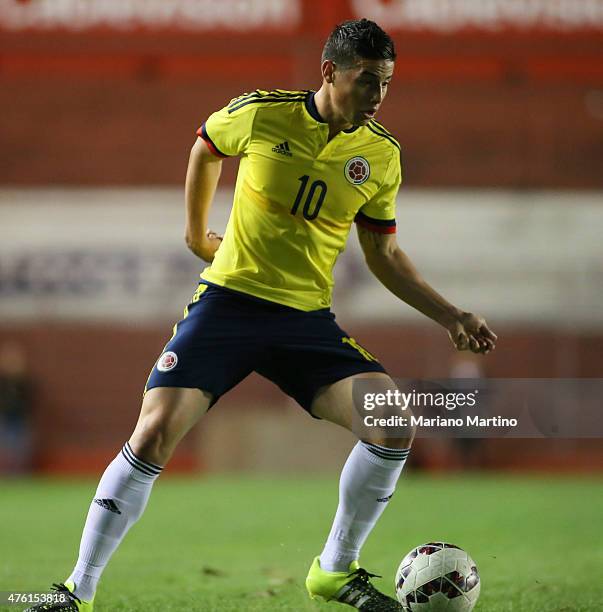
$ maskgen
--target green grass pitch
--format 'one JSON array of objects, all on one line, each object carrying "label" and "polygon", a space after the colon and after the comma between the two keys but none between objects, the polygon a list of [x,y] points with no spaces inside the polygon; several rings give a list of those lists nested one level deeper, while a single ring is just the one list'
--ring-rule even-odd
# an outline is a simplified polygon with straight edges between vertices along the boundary
[{"label": "green grass pitch", "polygon": [[[336,604],[314,603],[307,598],[303,584],[310,561],[320,550],[336,507],[337,475],[332,477],[264,478],[240,476],[185,479],[165,477],[158,481],[143,519],[133,527],[104,574],[96,599],[98,612],[132,612],[196,610],[204,612],[309,611],[349,609]],[[378,582],[386,592],[393,593],[393,578],[398,562],[411,547],[430,540],[446,540],[466,548],[477,562],[482,580],[482,595],[475,610],[485,612],[593,612],[603,609],[603,549],[601,537],[603,514],[603,480],[595,478],[566,478],[516,477],[497,475],[436,477],[410,474],[402,478],[398,490],[365,547],[361,562],[370,571],[384,575]],[[64,580],[75,560],[81,529],[96,481],[34,480],[0,481],[0,591],[18,590],[45,591],[51,582]],[[11,605],[0,609],[15,612],[23,607]]]}]

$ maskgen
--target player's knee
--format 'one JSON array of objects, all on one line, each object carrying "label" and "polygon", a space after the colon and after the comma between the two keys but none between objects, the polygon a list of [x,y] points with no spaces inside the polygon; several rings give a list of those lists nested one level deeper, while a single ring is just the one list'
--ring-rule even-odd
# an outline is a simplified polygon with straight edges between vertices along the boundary
[{"label": "player's knee", "polygon": [[416,433],[416,426],[407,422],[403,425],[394,427],[378,428],[372,429],[367,437],[367,441],[387,448],[398,449],[406,449],[411,447]]},{"label": "player's knee", "polygon": [[161,465],[165,465],[172,453],[176,442],[174,438],[170,424],[170,412],[167,406],[157,403],[152,406],[145,405],[130,441],[134,453],[143,460],[149,461]]},{"label": "player's knee", "polygon": [[131,445],[136,455],[142,459],[163,465],[166,463],[171,453],[171,443],[166,423],[156,418],[150,417],[141,418],[131,439]]},{"label": "player's knee", "polygon": [[134,432],[130,440],[133,451],[140,454],[140,458],[160,465],[166,464],[180,440],[190,429],[207,409],[211,401],[211,395],[197,389],[181,388],[158,388],[149,390],[145,395],[140,416]]},{"label": "player's knee", "polygon": [[359,431],[360,437],[374,444],[395,449],[405,449],[410,448],[416,433],[416,427],[409,409],[402,411],[398,405],[384,402],[380,405],[376,405],[364,414]]}]

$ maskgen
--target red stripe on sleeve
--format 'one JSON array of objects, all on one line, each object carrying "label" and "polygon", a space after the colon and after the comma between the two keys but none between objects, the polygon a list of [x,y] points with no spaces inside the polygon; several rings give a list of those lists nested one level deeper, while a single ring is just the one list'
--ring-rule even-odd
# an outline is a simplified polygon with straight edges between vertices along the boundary
[{"label": "red stripe on sleeve", "polygon": [[364,228],[376,233],[387,234],[392,234],[396,233],[396,225],[386,226],[373,224],[361,218],[356,218],[356,223]]},{"label": "red stripe on sleeve", "polygon": [[203,130],[203,126],[196,131],[197,135],[202,138],[207,145],[211,153],[220,158],[224,158],[228,157],[228,156],[220,152],[216,147],[207,134]]}]

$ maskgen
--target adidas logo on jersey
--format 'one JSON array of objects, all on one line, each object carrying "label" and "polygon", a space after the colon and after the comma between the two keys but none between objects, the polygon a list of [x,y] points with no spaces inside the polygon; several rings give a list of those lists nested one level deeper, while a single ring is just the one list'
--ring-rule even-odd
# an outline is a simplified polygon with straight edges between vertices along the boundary
[{"label": "adidas logo on jersey", "polygon": [[118,507],[114,500],[110,499],[101,499],[95,498],[94,502],[105,509],[117,514],[121,514],[121,510]]},{"label": "adidas logo on jersey", "polygon": [[293,157],[289,147],[288,141],[284,141],[284,142],[277,145],[272,148],[272,151],[278,153],[282,154],[289,157]]}]

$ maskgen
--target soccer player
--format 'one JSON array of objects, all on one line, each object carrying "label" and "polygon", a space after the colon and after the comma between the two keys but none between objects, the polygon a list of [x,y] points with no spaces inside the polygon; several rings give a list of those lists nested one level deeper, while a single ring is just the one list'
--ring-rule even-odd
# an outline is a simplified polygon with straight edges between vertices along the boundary
[{"label": "soccer player", "polygon": [[[355,221],[368,268],[390,292],[444,327],[457,349],[487,354],[497,340],[482,318],[451,305],[423,280],[396,242],[395,200],[401,180],[400,144],[375,118],[393,76],[395,56],[393,41],[376,23],[363,19],[338,25],[328,38],[321,58],[322,84],[318,91],[259,90],[233,99],[225,108],[211,115],[198,131],[199,137],[192,148],[186,180],[186,243],[192,251],[211,264],[202,272],[200,285],[150,375],[136,429],[102,476],[85,522],[77,563],[67,580],[54,586],[68,603],[33,607],[28,610],[92,610],[97,583],[110,558],[130,527],[141,517],[153,486],[183,435],[225,393],[254,370],[272,381],[313,416],[352,430],[354,407],[352,391],[354,380],[367,379],[384,393],[396,387],[377,359],[338,326],[331,311],[332,269]],[[361,548],[390,499],[410,450],[413,431],[394,438],[380,429],[362,436],[352,450],[341,474],[339,504],[324,548],[312,563],[305,583],[310,596],[340,602],[364,611],[402,610],[399,603],[378,591],[358,561]],[[207,229],[208,214],[220,175],[222,157],[241,157],[231,214],[223,239]]]}]

